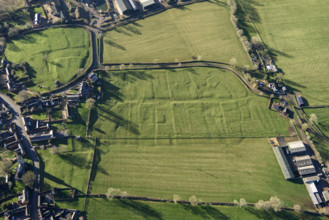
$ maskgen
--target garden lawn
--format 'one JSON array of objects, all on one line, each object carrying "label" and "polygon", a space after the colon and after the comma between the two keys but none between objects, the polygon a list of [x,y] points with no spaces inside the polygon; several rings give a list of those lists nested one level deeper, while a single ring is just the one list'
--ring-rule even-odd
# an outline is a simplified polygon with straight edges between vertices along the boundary
[{"label": "garden lawn", "polygon": [[251,7],[256,10],[249,10],[253,17],[259,17],[256,27],[260,33],[262,38],[272,52],[277,65],[285,74],[286,83],[297,91],[301,92],[303,96],[307,99],[310,105],[314,105],[329,104],[329,70],[329,43],[328,45],[329,36],[328,22],[329,18],[329,6],[328,2],[319,0],[292,0],[288,1],[282,0],[258,0],[252,1],[243,0],[244,4],[248,5],[251,1]]},{"label": "garden lawn", "polygon": [[103,63],[153,62],[156,58],[160,62],[171,62],[190,61],[194,57],[200,55],[202,60],[220,61],[227,63],[235,56],[238,66],[250,65],[250,61],[247,54],[244,49],[230,20],[230,8],[226,5],[226,1],[206,2],[198,3],[183,7],[168,10],[159,14],[131,24],[120,27],[105,33],[103,41]]},{"label": "garden lawn", "polygon": [[302,181],[292,182],[285,180],[271,147],[266,138],[242,139],[236,138],[234,139],[172,139],[150,140],[146,139],[138,140],[103,140],[98,148],[100,156],[98,166],[99,171],[91,185],[93,194],[105,194],[110,187],[117,188],[128,193],[128,195],[172,199],[173,194],[178,194],[183,200],[187,200],[190,196],[194,195],[203,201],[208,202],[212,201],[231,202],[235,199],[244,198],[248,201],[254,203],[260,199],[267,200],[272,196],[276,196],[283,200],[286,206],[291,206],[296,203],[312,209],[312,203]]},{"label": "garden lawn", "polygon": [[87,216],[88,220],[92,220],[107,219],[110,215],[112,219],[149,219],[178,220],[187,219],[191,220],[208,219],[234,219],[238,220],[242,219],[246,220],[261,219],[290,219],[294,220],[303,219],[309,219],[316,220],[321,218],[312,215],[298,214],[292,212],[284,211],[276,213],[272,211],[264,212],[266,211],[257,210],[249,207],[245,208],[221,206],[196,206],[177,204],[162,203],[120,200],[109,201],[106,199],[93,199],[89,199],[89,204],[87,207]]},{"label": "garden lawn", "polygon": [[40,85],[44,88],[41,91],[55,88],[55,81],[59,80],[63,85],[73,79],[79,68],[85,68],[89,66],[91,61],[91,53],[89,32],[81,28],[51,28],[44,31],[37,32],[23,36],[22,38],[10,41],[7,45],[6,50],[6,56],[11,62],[18,63],[27,62],[30,66],[29,71],[32,81],[32,89],[39,91],[41,89],[36,85]]},{"label": "garden lawn", "polygon": [[56,145],[61,146],[61,150],[57,154],[52,154],[50,149],[44,150],[39,150],[38,153],[40,155],[41,175],[41,183],[43,191],[49,189],[53,187],[72,187],[77,189],[85,193],[87,187],[92,160],[93,154],[92,143],[87,140],[80,142],[73,139],[68,140],[60,140],[56,141]]},{"label": "garden lawn", "polygon": [[278,113],[267,110],[268,99],[257,96],[247,90],[234,74],[228,71],[211,68],[186,68],[188,69],[166,70],[131,71],[121,71],[108,73],[103,75],[103,82],[104,100],[97,104],[97,108],[94,112],[91,124],[93,137],[104,138],[110,138],[115,137],[119,138],[132,137],[150,138],[199,137],[262,137],[282,135],[288,135],[288,121],[280,117]]}]

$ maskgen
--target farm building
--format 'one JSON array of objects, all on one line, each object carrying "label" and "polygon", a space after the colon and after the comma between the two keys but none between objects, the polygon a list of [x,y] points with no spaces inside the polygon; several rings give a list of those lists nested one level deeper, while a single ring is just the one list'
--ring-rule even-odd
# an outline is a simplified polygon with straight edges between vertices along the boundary
[{"label": "farm building", "polygon": [[287,145],[285,141],[284,137],[278,137],[276,138],[279,146],[282,147],[286,147]]},{"label": "farm building", "polygon": [[288,145],[289,152],[292,154],[294,153],[298,153],[306,151],[306,148],[303,142],[301,141],[296,141],[294,142],[289,142]]},{"label": "farm building", "polygon": [[325,202],[328,202],[329,200],[329,190],[326,190],[322,192],[323,197]]},{"label": "farm building", "polygon": [[137,10],[136,4],[135,4],[134,0],[115,0],[114,3],[117,9],[119,14],[121,15],[126,14],[128,14],[136,10]]},{"label": "farm building", "polygon": [[282,148],[280,147],[272,147],[279,164],[281,168],[283,174],[286,180],[290,179],[295,178],[295,177],[289,164]]},{"label": "farm building", "polygon": [[139,1],[143,7],[143,8],[147,8],[155,5],[157,3],[153,0],[139,0]]},{"label": "farm building", "polygon": [[319,205],[320,201],[321,203],[322,201],[323,200],[319,201],[316,195],[314,194],[318,194],[318,191],[316,186],[314,182],[305,182],[305,185],[308,192],[311,198],[313,203],[315,206]]},{"label": "farm building", "polygon": [[297,103],[299,106],[303,106],[304,104],[304,102],[302,96],[298,96],[296,97]]},{"label": "farm building", "polygon": [[96,82],[98,80],[98,76],[93,72],[88,75],[88,79],[92,82]]},{"label": "farm building", "polygon": [[313,176],[304,177],[303,179],[304,183],[311,182],[319,182],[320,181],[320,177],[317,175],[315,175]]},{"label": "farm building", "polygon": [[312,161],[309,155],[305,155],[305,156],[294,157],[293,160],[297,167],[302,167],[306,166],[313,165]]},{"label": "farm building", "polygon": [[310,165],[308,166],[298,167],[298,171],[301,176],[312,174],[316,173],[316,169],[315,169],[314,165]]}]

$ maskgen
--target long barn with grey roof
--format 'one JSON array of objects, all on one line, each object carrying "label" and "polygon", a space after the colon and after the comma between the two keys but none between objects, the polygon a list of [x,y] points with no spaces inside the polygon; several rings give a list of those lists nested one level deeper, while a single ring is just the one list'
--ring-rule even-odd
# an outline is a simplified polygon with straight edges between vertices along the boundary
[{"label": "long barn with grey roof", "polygon": [[289,164],[282,148],[280,147],[272,147],[273,150],[280,166],[283,174],[286,180],[295,178],[295,177]]}]

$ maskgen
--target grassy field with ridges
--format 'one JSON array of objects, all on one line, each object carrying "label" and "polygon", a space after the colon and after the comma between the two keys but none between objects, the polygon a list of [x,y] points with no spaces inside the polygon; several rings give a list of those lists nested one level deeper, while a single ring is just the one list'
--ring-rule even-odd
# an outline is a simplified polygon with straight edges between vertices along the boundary
[{"label": "grassy field with ridges", "polygon": [[200,55],[203,60],[219,61],[228,63],[232,57],[235,57],[239,66],[250,65],[250,61],[247,54],[244,50],[242,45],[230,20],[230,8],[226,5],[226,1],[209,1],[195,4],[179,8],[171,9],[159,14],[131,24],[120,27],[105,33],[104,39],[103,58],[103,63],[111,63],[122,62],[126,63],[133,62],[152,62],[156,59],[160,62],[175,62],[188,61]]}]

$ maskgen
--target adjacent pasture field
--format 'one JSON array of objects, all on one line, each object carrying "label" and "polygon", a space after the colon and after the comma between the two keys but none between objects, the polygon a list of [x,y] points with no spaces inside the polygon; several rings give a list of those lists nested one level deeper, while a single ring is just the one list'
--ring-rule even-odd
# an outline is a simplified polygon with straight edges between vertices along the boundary
[{"label": "adjacent pasture field", "polygon": [[164,70],[130,71],[111,72],[103,75],[104,96],[107,100],[97,105],[97,120],[92,123],[93,129],[92,136],[100,138],[123,138],[127,137],[156,138],[195,137],[263,137],[281,135],[288,135],[287,121],[274,112],[267,109],[268,99],[257,96],[248,91],[238,79],[229,71],[212,68],[190,68],[188,69]]},{"label": "adjacent pasture field", "polygon": [[13,40],[7,44],[6,51],[6,56],[11,62],[18,63],[26,62],[30,65],[29,74],[31,77],[34,84],[32,88],[35,90],[41,90],[37,85],[41,85],[44,89],[42,91],[55,88],[55,81],[58,80],[64,84],[71,80],[75,75],[79,68],[86,68],[90,63],[91,57],[90,40],[89,33],[85,30],[81,28],[51,28],[46,30],[26,35],[19,39]]},{"label": "adjacent pasture field", "polygon": [[186,201],[192,194],[204,201],[222,201],[231,202],[235,199],[245,198],[250,202],[256,202],[260,199],[268,199],[274,195],[282,199],[288,207],[296,203],[312,209],[312,204],[304,185],[301,181],[295,183],[285,180],[274,154],[266,138],[242,139],[227,139],[173,139],[151,140],[147,139],[137,140],[103,140],[99,147],[100,155],[99,169],[105,170],[109,173],[98,172],[92,185],[92,194],[106,193],[108,188],[113,187],[125,191],[130,195],[160,198],[172,198],[173,194],[177,194]]},{"label": "adjacent pasture field", "polygon": [[41,169],[42,189],[43,190],[51,189],[53,187],[72,187],[84,192],[86,191],[91,165],[93,153],[92,147],[92,143],[87,140],[80,142],[73,139],[68,140],[59,140],[57,144],[59,148],[56,153],[51,149],[43,150],[39,150],[38,153],[40,156]]},{"label": "adjacent pasture field", "polygon": [[328,22],[329,18],[329,6],[328,2],[319,0],[292,0],[288,1],[282,0],[258,0],[252,1],[242,0],[246,4],[250,4],[255,10],[250,10],[254,17],[259,17],[258,21],[256,25],[264,41],[273,53],[277,64],[285,73],[284,77],[289,85],[302,93],[311,105],[329,104],[329,71],[329,43],[328,45],[329,36]]},{"label": "adjacent pasture field", "polygon": [[23,0],[0,0],[0,15],[6,13],[7,11],[11,11],[16,10],[25,6],[25,1]]},{"label": "adjacent pasture field", "polygon": [[191,61],[192,57],[200,55],[203,60],[219,61],[228,63],[232,57],[235,57],[239,66],[250,65],[250,61],[247,54],[244,50],[242,45],[230,20],[230,10],[225,1],[211,1],[190,5],[185,7],[168,10],[162,13],[145,19],[132,24],[126,25],[105,33],[104,39],[103,58],[103,63],[132,62],[153,62],[156,58],[160,62]]},{"label": "adjacent pasture field", "polygon": [[[304,109],[304,111],[310,118],[312,114],[315,114],[318,121],[316,122],[315,123],[328,138],[329,136],[329,109],[327,108],[320,108],[316,109]],[[312,139],[317,148],[320,153],[322,158],[327,161],[329,161],[329,144],[317,137],[312,135],[312,133],[311,132]]]},{"label": "adjacent pasture field", "polygon": [[112,219],[152,219],[175,220],[190,219],[188,220],[211,219],[226,219],[238,220],[242,219],[246,220],[263,219],[275,219],[280,220],[291,219],[295,220],[300,219],[309,219],[316,220],[323,219],[316,216],[308,215],[285,211],[278,212],[257,210],[249,207],[245,208],[218,206],[196,206],[176,204],[148,202],[121,200],[117,200],[109,201],[105,199],[89,199],[89,204],[87,207],[87,216],[88,220],[92,220],[107,219],[110,215]]}]

